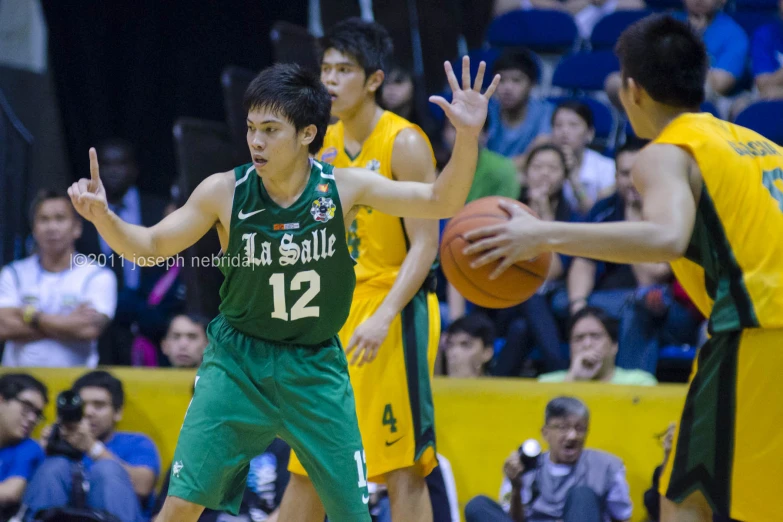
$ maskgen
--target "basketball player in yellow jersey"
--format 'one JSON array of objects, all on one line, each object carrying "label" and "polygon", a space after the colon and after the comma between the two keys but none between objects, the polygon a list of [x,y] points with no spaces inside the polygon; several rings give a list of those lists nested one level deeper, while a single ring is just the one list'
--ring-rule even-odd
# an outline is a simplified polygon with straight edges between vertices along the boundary
[{"label": "basketball player in yellow jersey", "polygon": [[[387,484],[393,520],[425,522],[432,519],[432,509],[425,478],[437,464],[431,382],[440,331],[440,319],[433,267],[438,247],[438,222],[433,220],[401,219],[366,208],[359,209],[348,232],[349,249],[356,262],[356,287],[350,315],[339,334],[350,361],[349,372],[356,399],[356,409],[366,455],[368,481]],[[392,57],[392,42],[386,30],[380,25],[356,18],[337,23],[322,41],[321,79],[332,96],[332,114],[340,120],[328,128],[322,148],[315,158],[339,168],[355,167],[368,168],[395,180],[432,182],[435,178],[435,159],[428,139],[419,127],[377,105],[375,97],[384,79],[383,70]],[[294,473],[286,494],[294,497],[302,509],[302,520],[323,520],[323,512],[294,452],[289,468]],[[313,502],[302,500],[308,491]]]},{"label": "basketball player in yellow jersey", "polygon": [[665,522],[713,521],[712,514],[745,522],[782,521],[783,417],[783,149],[756,133],[697,111],[703,99],[708,60],[701,40],[685,24],[658,14],[635,23],[622,34],[616,47],[623,80],[620,98],[636,134],[654,141],[639,153],[632,172],[633,183],[642,195],[644,222],[576,225],[542,222],[508,207],[514,216],[507,224],[474,231],[467,237],[475,242],[465,252],[476,255],[476,266],[502,259],[496,272],[501,272],[512,263],[549,251],[619,263],[670,262],[676,277],[709,320],[709,339],[699,351],[670,457],[660,479],[661,519]]}]

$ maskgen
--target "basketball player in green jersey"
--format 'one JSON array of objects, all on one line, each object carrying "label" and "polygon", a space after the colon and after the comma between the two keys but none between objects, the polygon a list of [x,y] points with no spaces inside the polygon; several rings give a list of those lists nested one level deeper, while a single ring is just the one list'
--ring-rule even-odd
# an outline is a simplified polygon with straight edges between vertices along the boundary
[{"label": "basketball player in green jersey", "polygon": [[[457,129],[457,143],[451,160],[435,183],[398,182],[361,168],[334,169],[309,157],[321,148],[330,115],[331,97],[318,78],[291,64],[278,64],[261,72],[248,87],[245,97],[251,163],[207,178],[193,192],[186,204],[149,229],[126,223],[108,209],[94,148],[90,150],[91,178],[78,180],[68,190],[77,212],[90,221],[115,252],[142,267],[179,254],[216,226],[223,251],[221,268],[226,278],[221,288],[220,313],[207,328],[209,341],[175,451],[169,493],[157,522],[195,522],[205,507],[237,514],[245,486],[249,461],[279,435],[295,450],[312,481],[330,520],[370,522],[365,460],[345,355],[337,334],[349,313],[355,282],[353,263],[345,240],[345,222],[350,223],[357,207],[366,206],[399,217],[434,219],[450,217],[463,206],[471,185],[478,155],[478,136],[485,121],[488,101],[500,80],[498,75],[484,94],[480,93],[485,67],[483,61],[472,86],[468,57],[463,58],[462,87],[447,62],[444,67],[454,96],[451,103],[438,96],[429,100],[441,107]],[[294,520],[284,505],[278,517],[282,521]]]}]

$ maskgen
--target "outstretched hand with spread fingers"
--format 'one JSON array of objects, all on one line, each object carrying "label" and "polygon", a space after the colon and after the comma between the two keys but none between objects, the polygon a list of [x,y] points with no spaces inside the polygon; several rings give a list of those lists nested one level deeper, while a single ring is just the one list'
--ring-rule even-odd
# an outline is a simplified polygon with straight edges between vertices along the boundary
[{"label": "outstretched hand with spread fingers", "polygon": [[106,215],[108,211],[108,205],[106,193],[102,183],[100,179],[97,155],[95,148],[90,148],[89,152],[90,162],[90,179],[83,178],[71,185],[68,189],[68,194],[75,208],[80,215],[89,221],[93,222],[98,219]]},{"label": "outstretched hand with spread fingers", "polygon": [[462,87],[460,87],[451,65],[448,61],[444,63],[447,78],[453,93],[451,103],[439,96],[430,96],[429,101],[439,106],[445,113],[457,131],[466,131],[478,136],[484,124],[487,114],[488,102],[495,91],[500,80],[500,74],[495,75],[492,82],[487,89],[485,93],[481,93],[486,66],[485,62],[481,60],[473,86],[471,86],[470,69],[470,60],[468,56],[464,56],[462,60]]},{"label": "outstretched hand with spread fingers", "polygon": [[462,251],[464,255],[479,255],[477,259],[470,264],[473,269],[496,261],[501,260],[497,267],[490,275],[490,279],[495,279],[515,263],[532,259],[544,251],[544,239],[540,229],[542,221],[514,204],[501,201],[500,206],[511,215],[509,220],[500,224],[479,228],[464,234],[464,238],[471,244]]}]

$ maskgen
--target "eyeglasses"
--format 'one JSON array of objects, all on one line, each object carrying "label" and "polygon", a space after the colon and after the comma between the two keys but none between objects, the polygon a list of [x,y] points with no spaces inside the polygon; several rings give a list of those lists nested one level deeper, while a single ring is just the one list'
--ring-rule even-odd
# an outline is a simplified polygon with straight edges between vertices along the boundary
[{"label": "eyeglasses", "polygon": [[29,401],[22,399],[16,396],[13,400],[18,402],[22,405],[23,415],[34,415],[37,422],[41,422],[47,420],[41,409],[39,409],[33,404]]},{"label": "eyeglasses", "polygon": [[575,425],[575,426],[556,424],[548,424],[544,426],[549,429],[557,432],[561,434],[569,433],[572,429],[579,435],[584,435],[588,432],[588,427],[583,425]]}]

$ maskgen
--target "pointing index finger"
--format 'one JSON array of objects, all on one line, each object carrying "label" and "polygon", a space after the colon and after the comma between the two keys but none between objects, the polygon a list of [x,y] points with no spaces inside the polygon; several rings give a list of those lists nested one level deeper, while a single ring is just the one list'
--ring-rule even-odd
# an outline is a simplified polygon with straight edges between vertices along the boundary
[{"label": "pointing index finger", "polygon": [[90,167],[91,181],[100,182],[99,167],[97,156],[97,153],[94,147],[89,148]]}]

